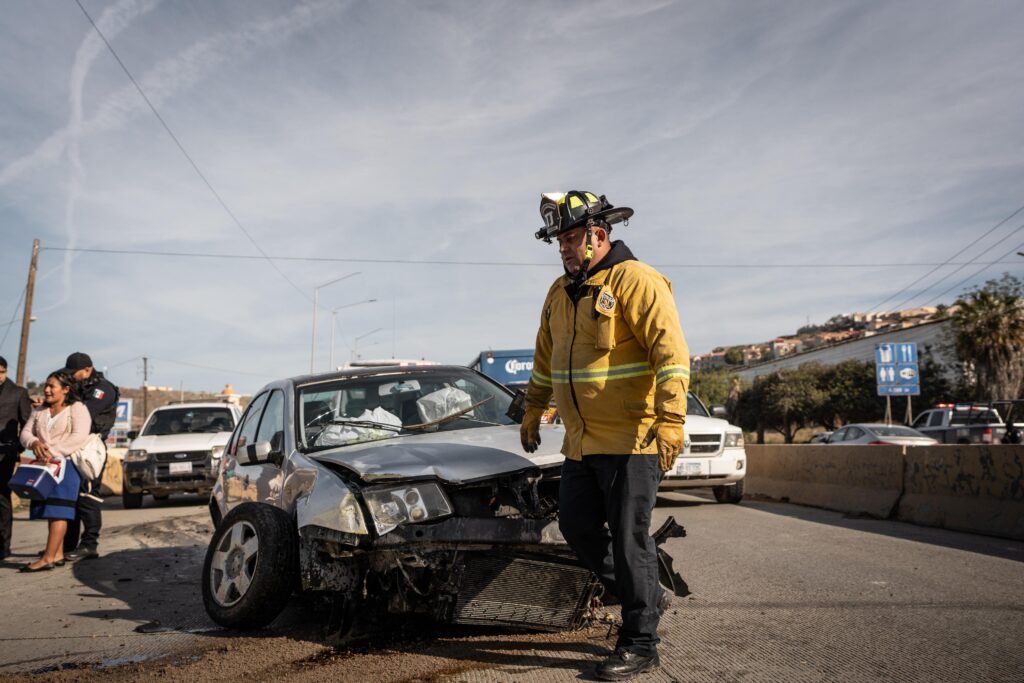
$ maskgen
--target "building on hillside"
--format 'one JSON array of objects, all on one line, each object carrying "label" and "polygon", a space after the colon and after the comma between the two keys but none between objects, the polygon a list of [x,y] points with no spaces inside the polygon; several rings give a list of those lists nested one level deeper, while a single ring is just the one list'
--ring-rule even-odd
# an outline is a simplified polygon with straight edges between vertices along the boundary
[{"label": "building on hillside", "polygon": [[935,361],[952,371],[957,360],[947,341],[948,331],[951,323],[949,319],[941,319],[910,326],[883,330],[871,335],[866,334],[830,345],[771,359],[757,364],[736,369],[736,373],[743,382],[752,382],[754,378],[783,369],[789,369],[813,362],[825,365],[834,365],[847,360],[857,360],[874,363],[875,345],[880,343],[913,342],[918,345],[919,353],[930,352]]},{"label": "building on hillside", "polygon": [[725,360],[725,351],[713,351],[709,353],[691,357],[691,371],[695,373],[705,371],[723,368],[728,365]]}]

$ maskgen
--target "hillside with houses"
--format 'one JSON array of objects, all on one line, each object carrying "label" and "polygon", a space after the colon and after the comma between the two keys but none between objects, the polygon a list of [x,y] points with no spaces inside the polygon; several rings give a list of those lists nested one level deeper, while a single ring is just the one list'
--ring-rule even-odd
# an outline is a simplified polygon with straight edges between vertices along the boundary
[{"label": "hillside with houses", "polygon": [[795,334],[780,336],[770,340],[739,345],[718,347],[707,353],[691,356],[691,367],[693,372],[755,365],[792,355],[862,338],[913,327],[946,318],[954,311],[953,307],[940,306],[936,307],[924,307],[875,313],[865,313],[859,312],[836,315],[821,325],[807,325],[798,329]]}]

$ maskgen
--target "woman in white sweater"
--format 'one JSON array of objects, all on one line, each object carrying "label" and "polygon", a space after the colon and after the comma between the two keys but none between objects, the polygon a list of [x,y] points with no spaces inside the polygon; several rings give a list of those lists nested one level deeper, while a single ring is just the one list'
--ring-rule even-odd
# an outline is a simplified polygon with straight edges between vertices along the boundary
[{"label": "woman in white sweater", "polygon": [[80,476],[69,456],[83,446],[89,437],[91,420],[88,410],[77,398],[72,390],[73,378],[67,372],[57,371],[48,376],[44,390],[44,405],[35,411],[21,433],[21,442],[24,447],[32,450],[40,463],[60,462],[65,471],[63,480],[46,500],[31,502],[30,519],[47,519],[49,524],[47,544],[43,554],[39,559],[21,568],[23,572],[50,570],[57,566],[64,566],[63,541],[69,521],[74,520],[76,504],[80,485]]}]

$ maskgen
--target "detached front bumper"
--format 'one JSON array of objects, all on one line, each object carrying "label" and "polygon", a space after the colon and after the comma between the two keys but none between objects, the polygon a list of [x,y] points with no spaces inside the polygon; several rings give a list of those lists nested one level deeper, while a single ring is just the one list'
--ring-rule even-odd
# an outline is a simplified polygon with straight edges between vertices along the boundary
[{"label": "detached front bumper", "polygon": [[[159,495],[177,492],[205,493],[211,491],[215,483],[220,460],[213,458],[209,452],[198,454],[194,453],[182,454],[172,453],[150,453],[145,461],[123,463],[124,490],[130,493],[148,493]],[[185,458],[177,457],[184,454]]]}]

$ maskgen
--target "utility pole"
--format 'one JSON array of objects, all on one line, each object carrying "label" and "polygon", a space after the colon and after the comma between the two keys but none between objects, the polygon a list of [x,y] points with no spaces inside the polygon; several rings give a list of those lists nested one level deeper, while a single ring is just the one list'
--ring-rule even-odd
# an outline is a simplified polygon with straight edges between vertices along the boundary
[{"label": "utility pole", "polygon": [[142,357],[143,363],[143,373],[144,377],[143,390],[143,422],[148,416],[148,357]]},{"label": "utility pole", "polygon": [[40,246],[40,241],[36,238],[33,242],[33,248],[26,290],[20,345],[16,377],[16,384],[24,386],[27,349],[35,282]]}]

